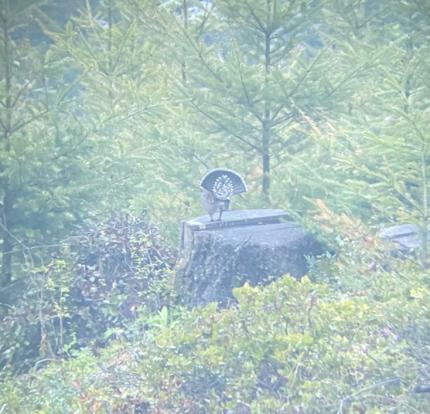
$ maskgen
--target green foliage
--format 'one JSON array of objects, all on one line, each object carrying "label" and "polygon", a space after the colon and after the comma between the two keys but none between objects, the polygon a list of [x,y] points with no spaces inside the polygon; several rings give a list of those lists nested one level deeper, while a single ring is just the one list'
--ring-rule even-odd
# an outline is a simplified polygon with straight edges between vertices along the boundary
[{"label": "green foliage", "polygon": [[127,323],[141,315],[160,309],[170,302],[171,269],[174,262],[174,253],[163,241],[154,227],[149,225],[146,215],[135,217],[129,216],[115,217],[106,222],[89,224],[69,240],[47,265],[41,268],[33,268],[25,284],[21,283],[18,287],[25,293],[8,308],[8,313],[0,322],[0,332],[4,339],[0,345],[0,365],[20,371],[33,365],[37,359],[63,357],[69,355],[71,350],[90,345],[101,346],[111,339],[127,333]]},{"label": "green foliage", "polygon": [[[393,271],[380,271],[373,277],[368,277],[366,293],[336,291],[323,284],[313,283],[306,277],[300,281],[285,277],[265,287],[245,286],[235,290],[238,306],[218,311],[214,304],[193,311],[164,309],[156,316],[136,323],[133,340],[116,342],[96,356],[87,351],[76,354],[73,360],[54,363],[44,370],[31,372],[13,382],[6,380],[2,386],[3,394],[0,401],[8,412],[131,412],[146,409],[142,412],[198,413],[234,411],[241,407],[255,413],[374,412],[424,412],[428,404],[428,397],[410,391],[427,382],[428,361],[425,356],[429,333],[427,328],[430,316],[427,305],[430,298],[429,276],[407,263]],[[350,264],[348,271],[357,278],[366,277]]]},{"label": "green foliage", "polygon": [[219,310],[215,304],[192,310],[165,307],[151,316],[145,315],[133,323],[127,340],[123,337],[103,350],[73,352],[72,361],[58,361],[41,370],[33,370],[21,377],[4,379],[0,402],[9,413],[25,411],[52,412],[123,412],[220,413],[230,410],[237,412],[274,413],[425,412],[428,402],[428,394],[417,392],[428,385],[428,361],[427,354],[430,288],[430,274],[421,270],[412,262],[393,258],[385,246],[371,236],[361,223],[344,215],[335,215],[323,203],[319,203],[321,226],[335,236],[337,254],[315,264],[310,276],[298,281],[287,276],[265,287],[252,287],[246,285],[233,291],[238,304],[228,309]]},{"label": "green foliage", "polygon": [[[327,412],[410,413],[428,411],[428,394],[414,392],[429,386],[429,273],[412,262],[396,260],[370,229],[392,222],[418,223],[421,231],[421,265],[428,266],[429,140],[429,14],[426,2],[383,0],[286,1],[263,0],[86,1],[54,6],[53,1],[0,1],[0,234],[2,265],[0,284],[0,361],[5,374],[1,382],[0,413],[129,413],[306,413]],[[191,311],[168,306],[173,253],[145,219],[128,216],[105,220],[113,212],[147,211],[172,239],[177,235],[178,218],[199,214],[198,178],[209,168],[222,165],[242,171],[252,193],[237,204],[240,208],[273,204],[306,222],[330,243],[336,254],[314,264],[308,277],[299,282],[287,277],[261,289],[246,286],[235,291],[238,305],[221,311],[213,305]],[[74,227],[96,216],[98,224],[61,243]],[[8,377],[9,368],[27,373]],[[37,24],[44,29],[35,40]]]},{"label": "green foliage", "polygon": [[[337,47],[330,52],[336,75],[325,77],[324,83],[329,90],[326,102],[321,102],[316,111],[311,110],[304,114],[305,120],[311,127],[309,131],[315,144],[313,156],[307,161],[306,154],[284,170],[284,174],[292,175],[291,181],[304,184],[302,191],[295,191],[294,203],[300,203],[301,196],[324,199],[336,211],[351,214],[379,227],[387,223],[414,223],[419,226],[421,235],[421,262],[424,267],[428,265],[427,241],[429,192],[429,140],[427,130],[426,114],[428,110],[429,85],[425,75],[428,65],[428,45],[422,39],[429,30],[428,13],[417,2],[403,3],[389,12],[376,6],[373,14],[366,13],[366,8],[355,7],[332,13],[341,20],[329,36]],[[316,178],[325,184],[315,186]],[[418,20],[421,26],[414,25]],[[318,166],[317,172],[312,166]]]},{"label": "green foliage", "polygon": [[[305,125],[300,125],[299,113],[309,96],[316,93],[318,72],[324,70],[326,63],[322,58],[324,49],[316,29],[321,8],[317,5],[308,9],[301,3],[290,4],[278,1],[269,2],[253,1],[244,3],[240,1],[221,1],[205,6],[186,2],[171,24],[172,35],[180,38],[181,48],[171,52],[182,65],[182,76],[176,75],[177,98],[185,99],[191,122],[198,125],[209,137],[211,147],[217,149],[221,141],[223,148],[228,148],[228,153],[202,148],[201,159],[209,159],[211,165],[222,162],[228,165],[245,161],[252,188],[262,190],[268,203],[271,168],[290,159],[293,154],[306,148]],[[193,19],[184,10],[194,10]]]},{"label": "green foliage", "polygon": [[[17,180],[23,180],[9,232],[3,247],[22,251],[17,240],[29,248],[65,235],[73,225],[89,215],[107,216],[111,210],[136,211],[147,209],[172,240],[176,240],[178,217],[197,215],[199,210],[198,179],[208,168],[222,165],[241,168],[251,191],[237,206],[260,207],[269,203],[287,208],[296,218],[313,209],[312,198],[324,198],[331,207],[377,222],[390,220],[419,222],[424,233],[424,183],[418,155],[427,148],[419,140],[415,125],[425,138],[425,116],[415,119],[425,106],[427,92],[425,80],[427,23],[425,9],[416,3],[396,5],[392,2],[347,1],[286,3],[268,1],[166,2],[161,6],[150,0],[143,2],[126,1],[86,2],[76,8],[64,29],[53,23],[33,5],[28,11],[34,13],[52,44],[29,48],[26,30],[11,39],[9,63],[22,60],[18,68],[12,65],[10,99],[15,97],[27,78],[35,78],[18,100],[28,106],[18,111],[41,116],[47,104],[50,112],[26,126],[23,137],[13,134],[14,159],[4,154],[4,177],[12,175],[9,194],[15,194]],[[411,94],[409,119],[395,115],[403,109],[401,87],[407,83]],[[413,193],[414,205],[404,199],[403,189]],[[14,253],[17,277],[23,255]],[[27,179],[37,169],[42,171],[37,181]],[[406,39],[407,30],[413,30],[414,41]],[[401,139],[410,139],[411,146],[401,146]],[[260,197],[264,181],[266,197]],[[382,169],[381,153],[387,160]]]}]

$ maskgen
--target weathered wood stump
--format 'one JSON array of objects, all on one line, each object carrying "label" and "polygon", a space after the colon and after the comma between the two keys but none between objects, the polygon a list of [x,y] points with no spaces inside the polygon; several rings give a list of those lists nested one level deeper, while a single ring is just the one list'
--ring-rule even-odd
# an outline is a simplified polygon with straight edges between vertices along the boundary
[{"label": "weathered wood stump", "polygon": [[[382,229],[379,233],[379,236],[383,239],[394,243],[396,250],[402,253],[411,253],[417,250],[421,246],[422,242],[422,237],[420,233],[419,227],[415,224],[401,224]],[[428,231],[427,238],[428,242],[430,242],[430,231]]]},{"label": "weathered wood stump", "polygon": [[288,215],[284,210],[258,209],[256,210],[236,210],[224,212],[221,222],[210,222],[208,216],[201,216],[182,223],[180,257],[176,271],[175,287],[180,302],[191,307],[215,301],[225,306],[232,300],[232,289],[248,282],[252,285],[262,284],[286,274],[299,278],[307,272],[308,268],[306,257],[321,254],[323,249],[316,239],[297,224],[288,220]]}]

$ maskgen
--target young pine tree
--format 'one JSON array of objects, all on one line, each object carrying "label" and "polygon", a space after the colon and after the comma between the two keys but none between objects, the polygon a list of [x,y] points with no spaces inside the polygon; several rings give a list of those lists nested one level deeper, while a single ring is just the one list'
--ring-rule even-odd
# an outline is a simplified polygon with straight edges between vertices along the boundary
[{"label": "young pine tree", "polygon": [[307,140],[299,125],[299,109],[312,105],[317,79],[316,75],[324,66],[324,46],[317,29],[318,15],[322,8],[316,3],[283,2],[279,0],[253,1],[222,0],[213,3],[207,2],[205,7],[191,7],[191,2],[184,2],[175,15],[176,26],[173,25],[177,38],[181,40],[181,47],[176,49],[176,61],[181,63],[181,71],[176,72],[181,99],[185,99],[193,115],[193,127],[205,132],[207,137],[206,148],[219,145],[220,140],[224,143],[222,152],[215,158],[233,164],[246,163],[245,172],[257,169],[261,182],[260,188],[265,199],[269,201],[271,172],[274,159],[278,163],[291,158],[291,154],[301,150]]},{"label": "young pine tree", "polygon": [[[389,223],[413,223],[418,226],[420,234],[420,260],[424,268],[429,264],[428,251],[430,171],[430,145],[428,116],[430,108],[430,85],[427,74],[430,62],[427,38],[430,32],[430,22],[426,9],[418,2],[392,4],[392,8],[383,10],[378,17],[380,25],[372,25],[369,16],[359,15],[355,9],[350,14],[348,36],[343,37],[355,47],[345,48],[345,42],[339,44],[352,63],[356,56],[361,56],[361,67],[357,64],[356,76],[343,83],[342,88],[349,86],[349,99],[343,109],[338,107],[339,116],[330,120],[331,134],[321,134],[320,141],[327,146],[332,140],[331,160],[332,164],[331,173],[326,175],[334,184],[329,199],[336,200],[340,208],[352,210],[367,220],[379,226]],[[375,18],[376,13],[370,13],[371,18]],[[341,87],[335,92],[340,94]]]},{"label": "young pine tree", "polygon": [[68,79],[64,60],[55,58],[49,51],[47,43],[33,40],[30,35],[35,16],[41,16],[37,1],[20,1],[2,0],[0,4],[0,104],[2,108],[0,115],[0,217],[1,265],[0,288],[7,286],[14,278],[14,267],[18,271],[22,266],[24,252],[27,258],[35,245],[52,241],[64,234],[85,210],[83,203],[85,191],[80,180],[85,176],[85,164],[82,159],[88,152],[79,123],[74,122],[74,116],[71,107],[71,92],[76,83]]}]

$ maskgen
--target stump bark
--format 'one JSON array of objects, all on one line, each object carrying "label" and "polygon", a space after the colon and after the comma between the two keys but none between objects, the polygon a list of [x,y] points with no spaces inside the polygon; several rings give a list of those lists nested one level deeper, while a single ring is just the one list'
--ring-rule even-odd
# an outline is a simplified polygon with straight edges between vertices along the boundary
[{"label": "stump bark", "polygon": [[216,301],[225,307],[231,301],[233,288],[241,286],[246,282],[252,285],[264,284],[287,273],[299,279],[308,271],[307,257],[321,254],[324,250],[321,244],[310,234],[297,224],[288,220],[287,212],[280,210],[261,209],[257,210],[237,210],[224,212],[222,222],[210,222],[208,215],[182,222],[180,258],[176,270],[175,289],[180,302],[191,307]]},{"label": "stump bark", "polygon": [[[379,233],[379,236],[383,239],[394,243],[396,250],[402,253],[406,253],[416,251],[422,244],[422,235],[420,235],[420,231],[419,227],[415,224],[401,224],[382,229]],[[430,243],[430,230],[427,234],[427,239]]]}]

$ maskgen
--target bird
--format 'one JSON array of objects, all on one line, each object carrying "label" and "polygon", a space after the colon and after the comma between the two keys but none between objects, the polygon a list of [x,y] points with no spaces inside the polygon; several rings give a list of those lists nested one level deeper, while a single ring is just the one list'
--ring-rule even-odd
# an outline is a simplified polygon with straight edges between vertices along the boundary
[{"label": "bird", "polygon": [[218,168],[210,171],[204,176],[200,184],[202,201],[204,207],[210,217],[210,222],[214,221],[213,217],[216,212],[219,211],[219,215],[218,219],[220,222],[224,210],[229,210],[230,200],[233,195],[236,195],[248,191],[244,180],[237,172],[228,169]]}]

